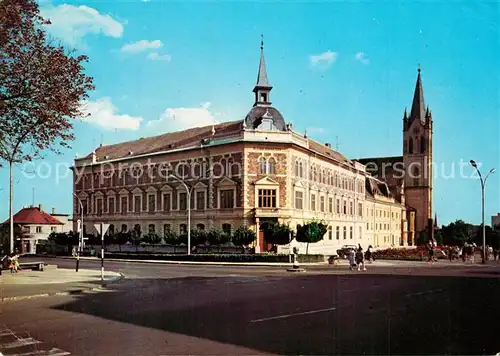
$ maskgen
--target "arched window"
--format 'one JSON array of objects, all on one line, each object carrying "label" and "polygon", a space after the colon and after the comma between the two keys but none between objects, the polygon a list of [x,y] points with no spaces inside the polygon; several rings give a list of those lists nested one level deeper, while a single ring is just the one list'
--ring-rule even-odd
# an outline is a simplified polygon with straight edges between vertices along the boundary
[{"label": "arched window", "polygon": [[420,138],[420,153],[424,153],[426,148],[425,145],[425,139],[422,135]]},{"label": "arched window", "polygon": [[121,227],[121,232],[123,233],[127,232],[127,226],[126,224],[122,224]]},{"label": "arched window", "polygon": [[272,175],[276,174],[276,162],[274,158],[272,157],[271,156],[268,160],[267,165],[267,174],[272,174]]},{"label": "arched window", "polygon": [[108,228],[108,234],[110,235],[114,235],[115,231],[115,227],[114,224],[110,224]]},{"label": "arched window", "polygon": [[412,174],[411,178],[413,179],[413,185],[415,186],[419,186],[420,178],[420,172],[418,166],[413,166],[412,169],[411,174]]},{"label": "arched window", "polygon": [[299,163],[299,177],[303,178],[304,176],[303,163],[301,160]]},{"label": "arched window", "polygon": [[179,232],[181,235],[187,233],[187,225],[185,224],[180,224],[179,227]]},{"label": "arched window", "polygon": [[319,182],[322,183],[323,183],[324,175],[323,171],[320,167],[319,172]]},{"label": "arched window", "polygon": [[151,233],[155,233],[155,225],[153,224],[149,224],[148,227],[148,232]]},{"label": "arched window", "polygon": [[262,156],[259,160],[259,170],[260,174],[266,174],[266,159],[263,157]]},{"label": "arched window", "polygon": [[200,223],[201,224],[197,224],[197,229],[201,231],[205,230],[205,225]]},{"label": "arched window", "polygon": [[295,176],[298,177],[299,175],[299,162],[297,159],[295,162],[294,168]]},{"label": "arched window", "polygon": [[406,145],[408,145],[408,141],[406,140],[404,140],[403,149],[403,154],[406,154],[408,150],[408,146]]},{"label": "arched window", "polygon": [[419,152],[419,145],[420,141],[418,136],[416,136],[414,142],[414,152],[417,153]]},{"label": "arched window", "polygon": [[408,152],[409,154],[413,154],[414,147],[413,142],[413,138],[410,138],[409,141],[408,148]]}]

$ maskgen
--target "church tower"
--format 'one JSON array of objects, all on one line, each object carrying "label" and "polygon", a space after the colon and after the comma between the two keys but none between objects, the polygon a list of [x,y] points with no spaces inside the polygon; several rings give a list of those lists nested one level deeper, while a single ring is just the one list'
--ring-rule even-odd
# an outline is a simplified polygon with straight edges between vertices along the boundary
[{"label": "church tower", "polygon": [[423,87],[421,77],[421,69],[419,68],[412,105],[409,117],[405,108],[403,120],[403,160],[405,169],[404,186],[406,204],[416,210],[415,223],[415,231],[417,235],[424,230],[429,229],[428,223],[432,220],[432,183],[433,179],[432,164],[433,135],[432,128],[433,123],[432,118],[432,114],[428,106],[425,107]]}]

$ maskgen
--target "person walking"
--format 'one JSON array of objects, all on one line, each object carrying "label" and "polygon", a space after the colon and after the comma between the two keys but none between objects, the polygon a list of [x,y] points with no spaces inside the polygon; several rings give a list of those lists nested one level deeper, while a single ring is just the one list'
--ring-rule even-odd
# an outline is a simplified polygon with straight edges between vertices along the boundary
[{"label": "person walking", "polygon": [[350,270],[354,270],[355,266],[356,268],[355,255],[355,251],[354,249],[350,249],[348,254],[348,258],[350,267]]},{"label": "person walking", "polygon": [[360,244],[358,245],[358,249],[356,253],[356,259],[357,269],[359,272],[362,264],[363,266],[363,271],[366,271],[366,269],[364,261],[364,255],[363,250]]},{"label": "person walking", "polygon": [[432,242],[430,242],[428,246],[428,253],[429,257],[428,260],[428,264],[432,264],[434,261],[434,246]]},{"label": "person walking", "polygon": [[366,252],[365,253],[365,260],[369,262],[373,261],[372,260],[372,254],[371,250],[372,246],[370,245],[369,245]]}]

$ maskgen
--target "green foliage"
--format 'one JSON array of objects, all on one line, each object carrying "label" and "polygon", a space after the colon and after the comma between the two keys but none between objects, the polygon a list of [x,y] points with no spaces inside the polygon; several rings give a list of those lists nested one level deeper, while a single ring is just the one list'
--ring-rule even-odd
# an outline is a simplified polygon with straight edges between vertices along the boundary
[{"label": "green foliage", "polygon": [[[109,253],[106,255],[112,258],[135,259],[164,260],[165,261],[194,261],[217,262],[272,262],[289,265],[289,255],[285,254],[202,254],[193,254],[189,255],[181,254],[149,254],[127,253]],[[320,263],[324,262],[324,255],[318,255],[298,255],[298,261],[301,263]]]},{"label": "green foliage", "polygon": [[202,245],[206,243],[208,239],[208,235],[206,231],[204,230],[197,229],[193,229],[192,231],[191,229],[191,245],[193,246]]},{"label": "green foliage", "polygon": [[306,254],[308,254],[309,243],[314,243],[318,242],[322,240],[327,231],[328,226],[322,222],[313,220],[306,224],[298,226],[297,231],[296,239],[298,242],[307,243]]},{"label": "green foliage", "polygon": [[132,243],[136,246],[138,246],[140,244],[141,240],[141,231],[137,230],[133,230],[132,232],[131,230],[130,236]]},{"label": "green foliage", "polygon": [[231,236],[223,231],[222,229],[215,228],[208,231],[207,236],[208,243],[213,246],[223,245],[227,243],[231,240]]},{"label": "green foliage", "polygon": [[143,236],[141,241],[149,244],[160,244],[162,241],[162,239],[160,235],[154,232],[149,232],[149,233]]},{"label": "green foliage", "polygon": [[122,245],[126,243],[131,240],[130,232],[116,232],[113,237],[114,243],[119,244],[117,245]]},{"label": "green foliage", "polygon": [[49,235],[48,240],[56,244],[57,245],[78,245],[78,234],[71,231],[68,233],[59,233],[53,232]]},{"label": "green foliage", "polygon": [[172,231],[168,231],[164,233],[163,239],[165,244],[172,245],[177,245],[181,244],[181,242],[178,235],[174,232]]},{"label": "green foliage", "polygon": [[290,225],[276,223],[274,224],[268,224],[264,225],[264,237],[267,243],[278,245],[285,245],[291,242],[292,229],[288,226]]},{"label": "green foliage", "polygon": [[471,242],[472,238],[471,233],[473,227],[470,223],[466,223],[462,220],[456,220],[456,221],[446,226],[442,226],[440,232],[443,238],[443,244],[449,246],[456,246],[454,245],[462,246],[466,242]]},{"label": "green foliage", "polygon": [[232,237],[232,241],[235,246],[247,246],[253,243],[256,239],[256,235],[255,231],[252,230],[246,226],[240,226],[240,227],[236,229]]}]

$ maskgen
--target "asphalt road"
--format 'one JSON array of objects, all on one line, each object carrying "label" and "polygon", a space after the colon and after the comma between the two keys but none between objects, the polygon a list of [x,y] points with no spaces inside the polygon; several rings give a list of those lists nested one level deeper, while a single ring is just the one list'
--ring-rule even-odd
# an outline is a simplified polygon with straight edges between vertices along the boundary
[{"label": "asphalt road", "polygon": [[[323,274],[320,269],[311,274],[288,274],[277,268],[202,266],[156,265],[133,263],[108,262],[108,268],[126,274],[126,280],[110,287],[109,291],[92,293],[69,297],[55,297],[0,305],[2,326],[29,342],[40,341],[45,350],[57,348],[52,354],[98,355],[111,354],[129,355],[190,354],[216,355],[227,354],[424,354],[494,354],[500,351],[500,286],[498,269],[480,270],[481,278],[476,278],[471,270],[466,277],[441,275],[446,269],[426,269],[425,276],[411,274],[393,275],[382,269],[361,273]],[[81,268],[99,268],[99,263],[84,260]],[[19,355],[31,346],[6,350]],[[3,349],[0,329],[0,353],[9,354]],[[56,262],[73,267],[74,261]]]}]

